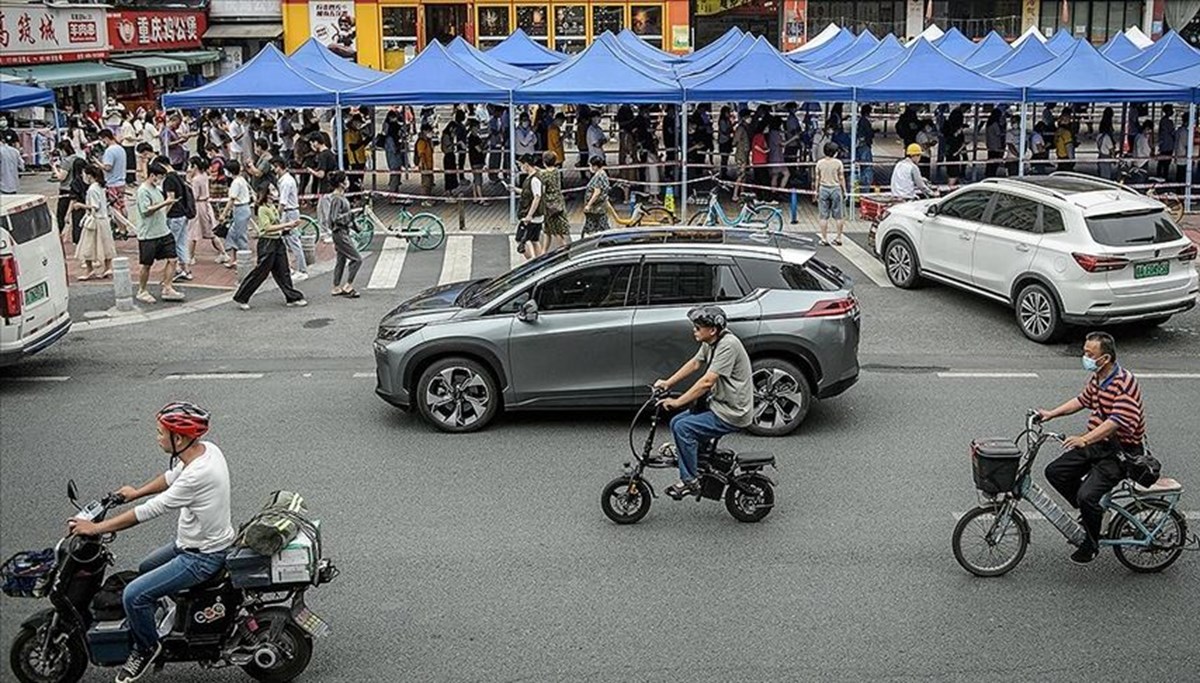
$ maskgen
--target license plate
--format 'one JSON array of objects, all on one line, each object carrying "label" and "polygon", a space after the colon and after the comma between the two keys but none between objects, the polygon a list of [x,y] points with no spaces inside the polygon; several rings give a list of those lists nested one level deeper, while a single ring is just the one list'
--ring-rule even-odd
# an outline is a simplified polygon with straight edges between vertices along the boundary
[{"label": "license plate", "polygon": [[48,297],[48,283],[43,282],[25,291],[24,301],[25,305],[31,305]]},{"label": "license plate", "polygon": [[1153,262],[1134,264],[1134,275],[1135,279],[1163,276],[1169,274],[1169,261],[1164,260]]},{"label": "license plate", "polygon": [[319,638],[328,634],[331,629],[327,623],[306,606],[302,606],[299,610],[293,613],[293,617],[297,625],[302,629],[308,633],[314,638]]}]

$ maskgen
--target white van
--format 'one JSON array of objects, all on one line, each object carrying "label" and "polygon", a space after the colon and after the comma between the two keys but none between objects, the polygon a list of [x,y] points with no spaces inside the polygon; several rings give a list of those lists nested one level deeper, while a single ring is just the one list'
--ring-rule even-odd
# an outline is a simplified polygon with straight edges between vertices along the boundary
[{"label": "white van", "polygon": [[0,195],[0,366],[12,364],[24,357],[49,347],[67,334],[71,326],[68,304],[69,296],[64,253],[45,197],[41,195]]}]

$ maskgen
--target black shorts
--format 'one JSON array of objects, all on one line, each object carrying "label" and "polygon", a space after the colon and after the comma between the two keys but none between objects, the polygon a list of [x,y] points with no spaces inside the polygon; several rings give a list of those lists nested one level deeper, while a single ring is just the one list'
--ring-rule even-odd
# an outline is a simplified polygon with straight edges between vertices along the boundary
[{"label": "black shorts", "polygon": [[520,236],[524,241],[531,242],[536,242],[540,241],[543,227],[543,223],[531,223],[523,223],[524,231]]},{"label": "black shorts", "polygon": [[169,234],[158,238],[146,240],[139,240],[138,244],[139,250],[139,264],[143,266],[152,266],[155,261],[172,259],[176,258],[176,247],[174,237]]}]

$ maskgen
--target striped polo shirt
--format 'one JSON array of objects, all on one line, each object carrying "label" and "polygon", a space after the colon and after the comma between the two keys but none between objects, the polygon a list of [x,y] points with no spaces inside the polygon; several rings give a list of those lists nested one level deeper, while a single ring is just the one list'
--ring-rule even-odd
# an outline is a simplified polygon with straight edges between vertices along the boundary
[{"label": "striped polo shirt", "polygon": [[1095,374],[1078,397],[1080,404],[1092,412],[1087,425],[1089,432],[1102,424],[1105,420],[1111,420],[1118,425],[1116,436],[1122,445],[1142,445],[1145,434],[1144,417],[1142,399],[1139,385],[1133,374],[1117,365],[1107,377],[1100,381]]}]

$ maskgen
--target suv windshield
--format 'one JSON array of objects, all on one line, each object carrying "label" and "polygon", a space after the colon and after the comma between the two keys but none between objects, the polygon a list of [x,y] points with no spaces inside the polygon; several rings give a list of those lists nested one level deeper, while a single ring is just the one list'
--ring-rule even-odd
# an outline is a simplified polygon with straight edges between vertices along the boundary
[{"label": "suv windshield", "polygon": [[571,254],[568,248],[560,248],[556,250],[540,256],[519,266],[510,272],[502,274],[484,283],[474,291],[467,291],[468,295],[461,303],[464,307],[475,308],[488,304],[508,290],[544,269],[551,268],[567,260]]},{"label": "suv windshield", "polygon": [[1092,237],[1097,243],[1108,246],[1127,246],[1164,243],[1182,239],[1182,234],[1162,209],[1150,209],[1098,216],[1086,217],[1086,223]]}]

